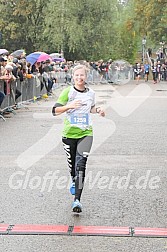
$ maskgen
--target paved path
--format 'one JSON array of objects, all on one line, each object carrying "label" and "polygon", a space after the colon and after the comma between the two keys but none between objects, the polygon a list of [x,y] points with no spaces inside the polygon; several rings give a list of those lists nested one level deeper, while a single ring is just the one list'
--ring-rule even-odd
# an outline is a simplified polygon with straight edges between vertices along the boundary
[{"label": "paved path", "polygon": [[[60,90],[56,90],[56,96],[47,100],[27,105],[27,109],[23,108],[5,122],[0,121],[1,146],[0,151],[0,191],[1,199],[0,222],[10,224],[38,224],[71,225],[117,226],[148,227],[167,228],[167,197],[167,170],[167,143],[166,139],[167,131],[167,83],[161,83],[154,86],[151,82],[138,85],[133,81],[123,86],[100,85],[90,86],[96,91],[97,103],[106,109],[106,118],[99,118],[97,114],[93,116],[95,127],[93,148],[87,166],[87,179],[82,198],[83,212],[79,217],[71,212],[72,197],[69,193],[68,187],[69,179],[67,166],[61,142],[61,133],[63,116],[53,118],[50,112]],[[0,236],[0,245],[3,251],[25,252],[51,251],[127,251],[131,250],[136,251],[167,252],[167,239],[153,238],[98,237],[62,236],[23,236]],[[54,174],[55,180],[46,179],[46,177],[53,178]]]}]

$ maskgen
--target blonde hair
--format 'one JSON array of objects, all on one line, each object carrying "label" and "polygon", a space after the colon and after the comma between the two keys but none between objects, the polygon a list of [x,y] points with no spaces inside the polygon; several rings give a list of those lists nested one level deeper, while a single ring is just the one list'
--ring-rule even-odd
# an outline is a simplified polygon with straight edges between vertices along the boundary
[{"label": "blonde hair", "polygon": [[72,75],[74,75],[75,71],[79,69],[84,69],[86,75],[87,77],[88,71],[88,70],[85,65],[79,64],[75,66],[72,70]]}]

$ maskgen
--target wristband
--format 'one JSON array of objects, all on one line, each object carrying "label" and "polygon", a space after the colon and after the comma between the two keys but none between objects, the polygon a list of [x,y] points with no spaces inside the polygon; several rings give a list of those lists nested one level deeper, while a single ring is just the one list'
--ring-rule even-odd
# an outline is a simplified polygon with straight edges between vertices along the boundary
[{"label": "wristband", "polygon": [[97,113],[101,112],[99,111],[100,107],[97,107],[96,109],[96,113]]}]

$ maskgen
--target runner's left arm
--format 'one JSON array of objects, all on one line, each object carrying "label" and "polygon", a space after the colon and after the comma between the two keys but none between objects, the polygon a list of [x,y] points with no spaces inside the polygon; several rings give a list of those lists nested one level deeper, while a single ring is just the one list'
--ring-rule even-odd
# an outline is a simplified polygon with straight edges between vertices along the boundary
[{"label": "runner's left arm", "polygon": [[94,114],[97,113],[101,116],[103,116],[104,118],[105,114],[104,110],[103,110],[99,107],[94,106],[92,107],[90,112]]}]

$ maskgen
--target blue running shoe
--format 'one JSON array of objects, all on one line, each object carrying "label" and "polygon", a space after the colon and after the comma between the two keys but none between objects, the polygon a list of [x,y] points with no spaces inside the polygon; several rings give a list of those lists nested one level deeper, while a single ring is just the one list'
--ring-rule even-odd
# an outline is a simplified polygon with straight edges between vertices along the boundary
[{"label": "blue running shoe", "polygon": [[72,182],[70,186],[70,193],[73,195],[75,195],[75,182]]},{"label": "blue running shoe", "polygon": [[79,213],[82,212],[82,204],[78,201],[80,200],[75,200],[72,205],[72,208],[73,212]]}]

